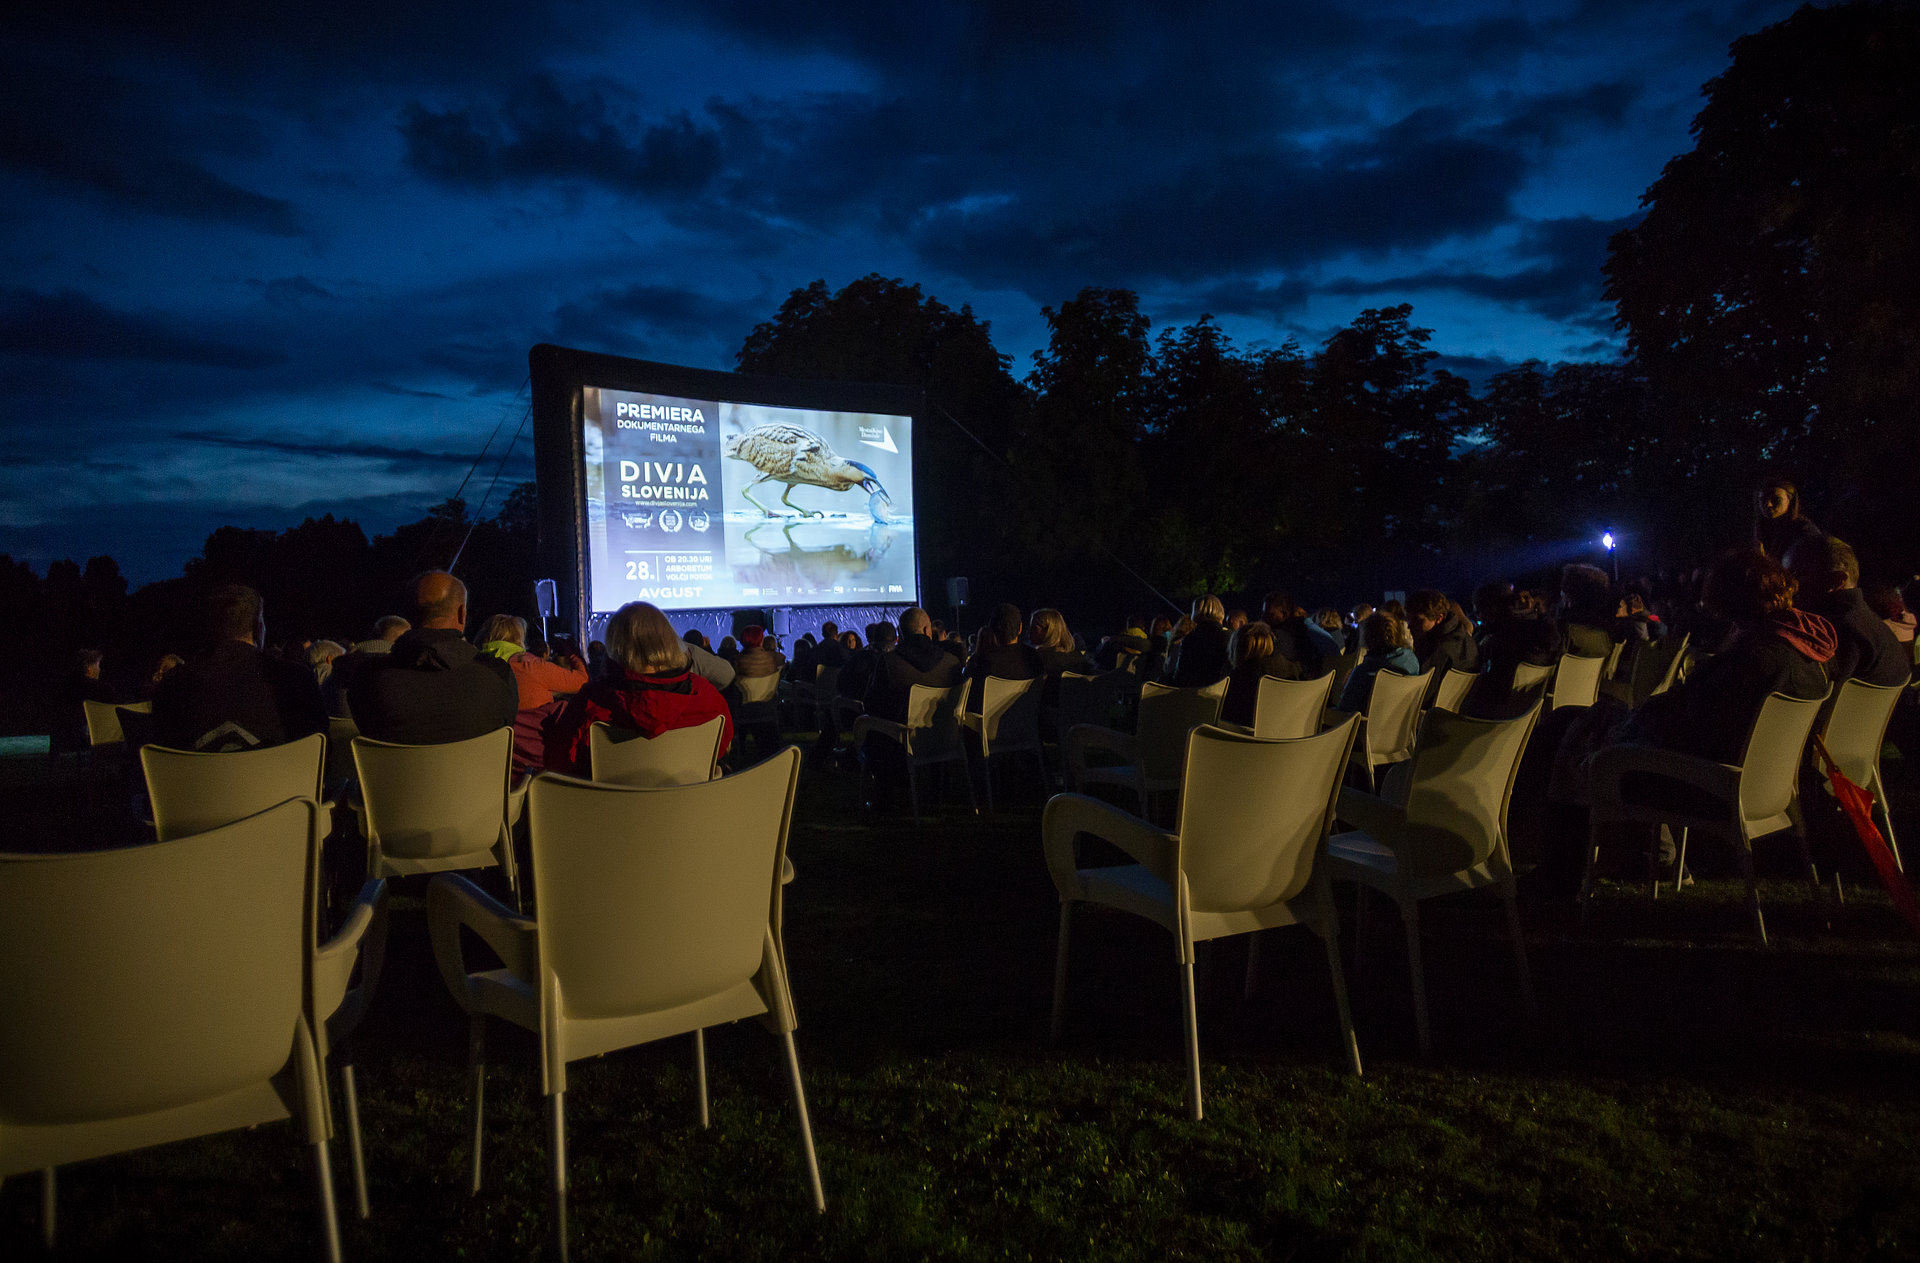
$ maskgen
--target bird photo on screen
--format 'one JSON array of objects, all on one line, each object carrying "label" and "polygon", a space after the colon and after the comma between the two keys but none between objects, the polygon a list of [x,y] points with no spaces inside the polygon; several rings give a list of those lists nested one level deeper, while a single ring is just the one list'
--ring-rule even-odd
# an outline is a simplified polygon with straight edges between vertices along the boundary
[{"label": "bird photo on screen", "polygon": [[825,513],[795,505],[788,498],[796,485],[816,486],[843,493],[857,486],[869,492],[869,509],[876,520],[885,521],[892,500],[870,466],[840,457],[822,436],[801,427],[785,423],[767,423],[728,438],[724,446],[724,456],[744,461],[760,471],[760,477],[741,490],[744,498],[770,518],[777,512],[750,494],[753,488],[772,480],[787,484],[780,502],[803,516],[824,517]]}]

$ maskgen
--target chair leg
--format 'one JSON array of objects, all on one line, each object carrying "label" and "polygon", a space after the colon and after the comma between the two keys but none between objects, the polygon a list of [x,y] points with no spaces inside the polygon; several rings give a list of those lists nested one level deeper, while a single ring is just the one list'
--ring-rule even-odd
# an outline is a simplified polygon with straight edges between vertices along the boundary
[{"label": "chair leg", "polygon": [[1257,932],[1248,936],[1248,946],[1246,970],[1243,986],[1243,1000],[1249,1001],[1253,999],[1257,986],[1260,951],[1262,936]]},{"label": "chair leg", "polygon": [[1538,1019],[1539,1011],[1531,977],[1513,881],[1510,877],[1502,886],[1501,895],[1506,911],[1517,973],[1525,1010],[1529,1018]]},{"label": "chair leg", "polygon": [[918,768],[909,757],[907,766],[910,806],[913,821],[916,827],[920,824],[920,813],[917,784],[917,774]]},{"label": "chair leg", "polygon": [[1651,828],[1648,843],[1646,862],[1648,885],[1648,897],[1651,902],[1657,901],[1659,887],[1658,870],[1659,833],[1660,826],[1656,825]]},{"label": "chair leg", "polygon": [[1602,822],[1590,813],[1589,820],[1589,830],[1579,896],[1581,920],[1583,924],[1590,922],[1592,909],[1591,900]]},{"label": "chair leg", "polygon": [[703,1029],[697,1029],[693,1033],[695,1078],[700,1128],[707,1129],[710,1124],[709,1099]]},{"label": "chair leg", "polygon": [[42,1235],[44,1248],[50,1252],[56,1248],[57,1238],[57,1193],[56,1168],[50,1166],[42,1169],[41,1207]]},{"label": "chair leg", "polygon": [[960,761],[963,769],[963,779],[968,792],[970,809],[972,814],[979,815],[979,808],[971,773],[971,762],[963,755]]},{"label": "chair leg", "polygon": [[566,1263],[568,1256],[567,1227],[564,1092],[555,1092],[549,1098],[551,1173],[556,1238],[560,1263]]},{"label": "chair leg", "polygon": [[1342,1030],[1344,1046],[1352,1072],[1357,1077],[1362,1076],[1362,1067],[1351,1015],[1349,1001],[1338,957],[1337,926],[1331,920],[1331,899],[1327,904],[1329,919],[1326,932],[1321,935],[1327,955],[1331,981]]},{"label": "chair leg", "polygon": [[[1812,856],[1807,830],[1803,819],[1796,812],[1793,828],[1803,861],[1803,865],[1810,885],[1815,906],[1824,916],[1826,912],[1824,888],[1821,884]],[[1832,928],[1829,920],[1827,928]]]},{"label": "chair leg", "polygon": [[341,1263],[342,1255],[334,1191],[327,1143],[323,1140],[313,1146],[316,1168],[318,1194],[322,1219],[322,1229],[325,1254],[329,1263]]},{"label": "chair leg", "polygon": [[476,1195],[480,1192],[482,1183],[485,1065],[484,1036],[485,1032],[484,1017],[478,1013],[470,1017],[470,1037],[469,1046],[471,1125],[470,1192]]},{"label": "chair leg", "polygon": [[1406,933],[1419,1051],[1423,1058],[1431,1055],[1431,1041],[1420,939],[1418,904],[1412,900],[1400,901],[1400,909]]},{"label": "chair leg", "polygon": [[1678,846],[1675,882],[1675,895],[1681,892],[1686,877],[1686,854],[1689,830],[1683,826],[1681,830]]},{"label": "chair leg", "polygon": [[1197,1007],[1195,994],[1193,965],[1185,962],[1182,967],[1183,1032],[1188,1070],[1191,1117],[1195,1122],[1203,1118],[1203,1112],[1197,1027]]},{"label": "chair leg", "polygon": [[985,751],[983,746],[982,765],[988,817],[996,815],[993,779],[993,767],[990,754]]},{"label": "chair leg", "polygon": [[1894,859],[1898,871],[1905,873],[1891,820],[1890,809],[1877,772],[1873,779],[1872,791],[1875,803],[1880,810],[1882,832]]},{"label": "chair leg", "polygon": [[1738,857],[1742,875],[1746,883],[1749,909],[1760,944],[1765,947],[1768,942],[1761,905],[1759,900],[1750,843],[1742,839],[1738,848]]},{"label": "chair leg", "polygon": [[1354,937],[1352,971],[1356,984],[1362,975],[1365,943],[1368,923],[1367,907],[1368,903],[1368,888],[1363,884],[1355,883]]},{"label": "chair leg", "polygon": [[1050,1023],[1050,1043],[1057,1044],[1063,1031],[1072,914],[1074,905],[1072,900],[1062,900],[1058,934],[1052,1005]]},{"label": "chair leg", "polygon": [[358,1216],[363,1219],[370,1218],[370,1207],[367,1186],[362,1137],[358,1107],[355,1068],[351,1061],[344,1061],[340,1070],[344,1099],[352,1175]]},{"label": "chair leg", "polygon": [[794,1097],[810,1188],[816,1213],[824,1213],[825,1206],[824,1192],[808,1114],[796,1045],[791,1030],[783,1033],[784,1046]]}]

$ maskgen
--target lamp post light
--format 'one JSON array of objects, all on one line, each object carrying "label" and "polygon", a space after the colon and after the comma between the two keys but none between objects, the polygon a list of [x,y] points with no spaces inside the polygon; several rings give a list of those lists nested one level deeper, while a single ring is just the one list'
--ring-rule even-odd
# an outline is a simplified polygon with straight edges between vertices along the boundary
[{"label": "lamp post light", "polygon": [[1617,541],[1615,536],[1610,530],[1603,533],[1600,541],[1612,560],[1613,579],[1617,586],[1619,579]]}]

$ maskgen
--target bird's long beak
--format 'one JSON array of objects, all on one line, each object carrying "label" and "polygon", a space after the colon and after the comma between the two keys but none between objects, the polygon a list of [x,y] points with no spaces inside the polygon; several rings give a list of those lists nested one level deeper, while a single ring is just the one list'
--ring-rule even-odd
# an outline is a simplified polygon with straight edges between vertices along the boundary
[{"label": "bird's long beak", "polygon": [[859,485],[870,494],[888,495],[885,489],[876,478],[867,477]]}]

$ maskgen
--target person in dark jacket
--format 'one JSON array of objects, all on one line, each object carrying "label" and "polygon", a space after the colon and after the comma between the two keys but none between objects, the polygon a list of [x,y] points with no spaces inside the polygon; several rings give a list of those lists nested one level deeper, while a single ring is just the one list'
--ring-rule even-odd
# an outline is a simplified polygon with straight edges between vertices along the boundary
[{"label": "person in dark jacket", "polygon": [[[1550,667],[1560,653],[1561,634],[1548,614],[1541,596],[1531,591],[1516,591],[1509,583],[1497,582],[1484,585],[1475,592],[1475,607],[1483,630],[1479,642],[1481,665],[1487,677],[1476,685],[1472,713],[1484,718],[1512,718],[1533,699],[1516,695],[1512,686],[1519,665]],[[1538,686],[1529,693],[1538,695]]]},{"label": "person in dark jacket", "polygon": [[393,643],[410,629],[409,621],[397,615],[387,615],[375,620],[369,637],[353,644],[347,652],[334,660],[333,668],[322,685],[322,693],[330,715],[351,718],[348,690],[354,678],[370,658],[383,657],[391,651]]},{"label": "person in dark jacket", "polygon": [[1208,594],[1195,599],[1192,606],[1193,628],[1180,642],[1169,662],[1167,672],[1168,682],[1177,687],[1202,687],[1215,684],[1232,673],[1233,666],[1228,655],[1229,634],[1226,629],[1224,604],[1218,596]]},{"label": "person in dark jacket", "polygon": [[1222,708],[1223,721],[1249,726],[1253,725],[1256,715],[1260,680],[1266,678],[1265,661],[1274,652],[1274,641],[1271,629],[1264,622],[1254,622],[1240,629],[1235,644],[1237,661],[1230,676],[1228,689]]},{"label": "person in dark jacket", "polygon": [[222,585],[208,594],[206,613],[214,647],[207,656],[174,669],[162,681],[154,696],[154,728],[161,743],[173,748],[216,752],[272,746],[327,730],[327,713],[313,672],[302,665],[271,657],[260,648],[265,642],[264,604],[256,590],[240,585]]},{"label": "person in dark jacket", "polygon": [[967,707],[970,713],[980,713],[984,694],[983,681],[990,676],[1011,680],[1033,680],[1044,678],[1044,667],[1037,650],[1022,641],[1023,620],[1019,608],[1009,603],[1002,603],[995,608],[987,626],[982,632],[980,644],[964,669],[964,677],[975,682],[969,692]]},{"label": "person in dark jacket", "polygon": [[1789,552],[1799,543],[1820,538],[1823,532],[1804,514],[1797,486],[1785,478],[1769,478],[1760,483],[1757,489],[1756,515],[1754,525],[1754,544],[1771,559],[1781,564]]},{"label": "person in dark jacket", "polygon": [[1307,620],[1294,604],[1291,595],[1284,591],[1272,591],[1264,597],[1261,621],[1267,623],[1275,638],[1275,651],[1267,658],[1266,671],[1277,678],[1316,679],[1330,667],[1319,640],[1307,627]]},{"label": "person in dark jacket", "polygon": [[865,696],[866,710],[877,717],[897,722],[906,721],[911,689],[915,684],[938,688],[949,688],[960,682],[961,662],[930,636],[930,617],[924,609],[912,606],[901,615],[899,641],[880,656]]},{"label": "person in dark jacket", "polygon": [[1858,586],[1859,563],[1852,547],[1837,538],[1828,536],[1801,540],[1788,552],[1785,565],[1798,585],[1797,605],[1808,612],[1825,618],[1834,625],[1838,639],[1835,654],[1827,664],[1827,673],[1837,692],[1839,684],[1851,678],[1877,686],[1904,685],[1910,680],[1910,657],[1886,623],[1867,604]]},{"label": "person in dark jacket", "polygon": [[1618,604],[1612,590],[1612,584],[1605,571],[1590,565],[1572,564],[1564,567],[1561,575],[1562,645],[1566,652],[1587,657],[1609,657],[1612,652]]},{"label": "person in dark jacket", "polygon": [[508,662],[468,643],[464,638],[467,615],[467,592],[463,582],[444,571],[427,571],[413,580],[414,627],[396,640],[386,657],[370,659],[348,688],[348,701],[356,724],[364,735],[380,740],[406,744],[436,744],[470,739],[514,723],[518,708],[518,689]]},{"label": "person in dark jacket", "polygon": [[1414,651],[1422,671],[1432,671],[1435,675],[1430,687],[1436,687],[1442,675],[1449,669],[1476,673],[1479,663],[1479,652],[1475,642],[1473,625],[1459,606],[1438,590],[1415,590],[1406,600],[1409,623],[1414,636]]}]

